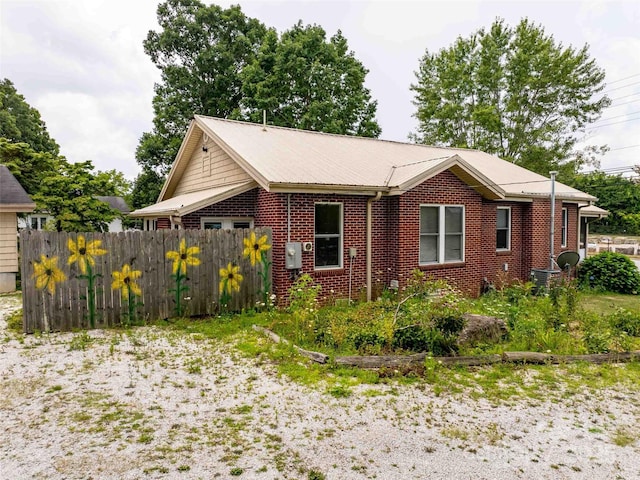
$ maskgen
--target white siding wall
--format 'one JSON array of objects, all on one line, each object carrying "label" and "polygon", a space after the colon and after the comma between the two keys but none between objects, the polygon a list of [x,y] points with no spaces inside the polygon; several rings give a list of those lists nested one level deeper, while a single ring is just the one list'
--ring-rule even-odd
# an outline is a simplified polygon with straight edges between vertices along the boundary
[{"label": "white siding wall", "polygon": [[17,220],[16,213],[12,212],[4,212],[0,214],[0,273],[18,272],[17,226]]}]

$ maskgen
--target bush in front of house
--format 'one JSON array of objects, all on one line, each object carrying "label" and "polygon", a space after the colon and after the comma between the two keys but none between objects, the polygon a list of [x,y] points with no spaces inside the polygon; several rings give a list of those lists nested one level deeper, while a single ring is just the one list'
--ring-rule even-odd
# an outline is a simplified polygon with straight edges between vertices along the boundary
[{"label": "bush in front of house", "polygon": [[640,291],[640,272],[632,260],[626,256],[622,254],[614,252],[603,252],[586,259],[580,264],[577,274],[580,285],[585,288],[590,288],[596,290],[627,294],[638,294]]}]

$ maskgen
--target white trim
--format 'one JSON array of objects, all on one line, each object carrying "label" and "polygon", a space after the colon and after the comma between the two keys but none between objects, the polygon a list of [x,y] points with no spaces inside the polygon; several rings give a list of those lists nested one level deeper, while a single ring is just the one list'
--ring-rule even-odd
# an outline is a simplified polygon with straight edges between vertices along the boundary
[{"label": "white trim", "polygon": [[[498,206],[496,212],[496,251],[501,252],[511,251],[512,224],[512,214],[511,207]],[[505,210],[509,211],[508,212],[507,221],[507,228],[506,226],[507,234],[507,246],[502,248],[498,247],[497,242],[497,234],[498,228],[497,224],[498,216],[498,211]],[[501,229],[504,230],[504,228]]]},{"label": "white trim", "polygon": [[[438,244],[437,261],[421,262],[420,259],[420,244],[418,245],[419,259],[419,265],[431,265],[465,262],[465,240],[466,232],[465,213],[466,213],[464,205],[449,204],[420,204],[419,221],[421,221],[422,208],[425,207],[438,208],[438,233],[437,231]],[[461,237],[461,258],[453,260],[445,260],[446,227],[445,224],[445,213],[447,208],[462,208],[462,232],[460,233]],[[419,233],[419,238],[423,237],[419,223],[418,227]]]},{"label": "white trim", "polygon": [[[315,202],[314,205],[314,270],[328,270],[343,269],[343,252],[344,230],[344,206],[342,202]],[[316,205],[335,205],[339,206],[339,234],[317,234],[315,230]],[[316,240],[319,238],[334,238],[338,236],[338,265],[317,266],[315,263],[317,254],[319,250],[316,244]]]},{"label": "white trim", "polygon": [[241,227],[235,227],[235,223],[238,222],[249,223],[249,228],[254,228],[254,221],[253,217],[201,217],[200,222],[200,228],[205,230],[205,223],[221,223],[221,229],[225,230],[237,228]]},{"label": "white trim", "polygon": [[568,238],[568,209],[565,207],[562,208],[561,232],[561,244],[562,248],[567,246]]}]

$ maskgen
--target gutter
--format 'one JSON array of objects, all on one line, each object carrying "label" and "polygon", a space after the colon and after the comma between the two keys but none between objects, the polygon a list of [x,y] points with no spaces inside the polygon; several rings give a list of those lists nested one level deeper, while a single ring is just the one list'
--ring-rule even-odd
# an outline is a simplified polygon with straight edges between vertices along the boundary
[{"label": "gutter", "polygon": [[371,301],[372,293],[372,203],[379,200],[382,195],[382,191],[378,191],[374,197],[367,200],[366,213],[366,281],[367,301]]}]

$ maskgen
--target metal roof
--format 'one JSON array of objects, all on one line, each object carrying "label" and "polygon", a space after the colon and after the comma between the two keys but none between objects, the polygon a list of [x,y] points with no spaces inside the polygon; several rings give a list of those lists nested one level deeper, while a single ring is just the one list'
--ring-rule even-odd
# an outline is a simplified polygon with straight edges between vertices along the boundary
[{"label": "metal roof", "polygon": [[30,212],[34,210],[36,206],[24,189],[10,171],[5,165],[0,165],[0,211],[7,212]]},{"label": "metal roof", "polygon": [[250,181],[236,184],[220,186],[205,190],[179,195],[138,210],[131,212],[130,216],[137,217],[178,216],[183,216],[211,204],[219,202],[250,190],[257,186],[256,182]]},{"label": "metal roof", "polygon": [[[330,134],[228,120],[197,115],[193,119],[198,129],[190,128],[191,134],[196,135],[195,130],[200,130],[213,139],[253,177],[266,190],[288,189],[317,189],[382,191],[390,195],[400,194],[445,169],[455,167],[466,182],[489,198],[529,198],[549,195],[551,188],[550,179],[492,155],[476,150],[456,148],[438,147],[352,136]],[[597,198],[556,181],[556,195],[558,199],[594,202]],[[188,156],[179,155],[172,169],[177,169],[179,163],[189,161]]]}]

